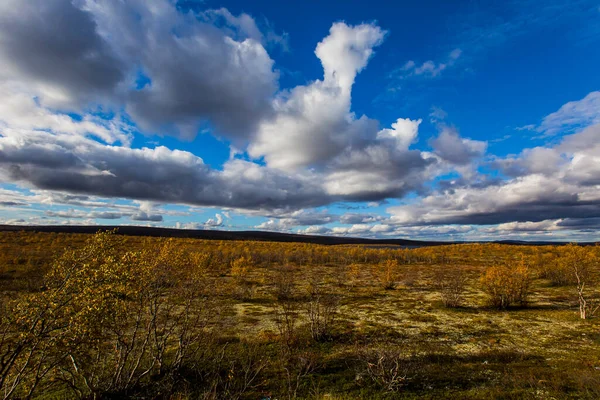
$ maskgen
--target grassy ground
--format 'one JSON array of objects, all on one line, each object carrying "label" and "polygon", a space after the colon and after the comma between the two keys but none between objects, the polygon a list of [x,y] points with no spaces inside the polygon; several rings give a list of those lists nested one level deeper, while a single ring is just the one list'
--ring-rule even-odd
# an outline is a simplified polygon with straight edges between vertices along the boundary
[{"label": "grassy ground", "polygon": [[[460,308],[445,308],[431,285],[431,273],[438,265],[404,266],[409,274],[418,276],[407,285],[401,284],[394,290],[382,290],[367,273],[353,288],[339,288],[332,284],[329,290],[341,292],[343,297],[339,311],[335,339],[321,350],[326,356],[326,366],[315,378],[320,398],[342,399],[363,398],[548,398],[600,398],[600,326],[597,319],[580,320],[572,288],[550,286],[548,281],[538,279],[533,282],[534,290],[527,307],[499,311],[488,307],[484,294],[478,288],[479,268],[472,268],[470,283]],[[360,380],[360,369],[349,367],[356,364],[356,348],[379,347],[398,348],[406,364],[406,383],[398,392],[385,393]],[[249,302],[236,302],[234,308],[236,316],[236,333],[240,336],[257,336],[266,331],[276,332],[269,303],[256,300]],[[332,274],[338,270],[331,266]]]}]

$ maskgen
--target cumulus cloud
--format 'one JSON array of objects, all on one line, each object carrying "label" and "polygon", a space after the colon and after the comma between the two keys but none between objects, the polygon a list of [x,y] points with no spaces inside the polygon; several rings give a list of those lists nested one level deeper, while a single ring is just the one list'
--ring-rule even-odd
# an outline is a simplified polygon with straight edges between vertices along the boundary
[{"label": "cumulus cloud", "polygon": [[210,218],[204,223],[204,227],[213,228],[219,227],[223,226],[224,222],[223,214],[217,213],[214,218]]},{"label": "cumulus cloud", "polygon": [[422,175],[428,165],[436,161],[432,158],[427,159],[421,152],[408,148],[416,139],[421,121],[401,117],[387,129],[379,129],[379,122],[365,116],[357,117],[351,110],[351,90],[358,73],[366,66],[376,47],[384,40],[385,32],[373,24],[350,26],[343,23],[336,23],[331,28],[328,36],[319,43],[315,51],[323,66],[323,79],[279,94],[273,104],[274,116],[260,123],[256,137],[247,150],[254,158],[263,157],[269,167],[289,171],[310,169],[321,173],[325,191],[330,195],[353,200],[378,200],[391,196],[401,196],[421,185],[423,181]]},{"label": "cumulus cloud", "polygon": [[[306,177],[292,176],[242,160],[230,160],[221,171],[212,170],[198,157],[190,153],[161,147],[136,149],[104,144],[92,138],[105,133],[108,139],[112,131],[105,126],[108,122],[99,124],[94,120],[84,118],[79,122],[66,115],[52,116],[45,107],[17,96],[18,112],[5,111],[12,106],[0,106],[0,179],[15,182],[32,188],[72,193],[69,202],[78,201],[86,202],[89,195],[203,205],[215,205],[246,208],[297,207],[327,203],[330,199],[319,186]],[[146,219],[143,214],[138,219]]]},{"label": "cumulus cloud", "polygon": [[[135,211],[86,211],[79,209],[72,209],[57,211],[48,210],[43,213],[49,217],[64,219],[80,219],[93,220],[97,219],[116,220],[126,217],[128,217],[133,221],[138,221],[159,222],[163,221],[163,217],[160,213],[144,211],[143,209],[136,210],[133,206],[123,207],[125,209],[135,210]],[[95,207],[104,207],[104,205],[99,205]]]},{"label": "cumulus cloud", "polygon": [[271,26],[268,20],[263,21],[265,26],[261,30],[254,18],[247,14],[243,13],[238,16],[233,15],[230,11],[224,8],[207,10],[199,14],[199,17],[211,22],[215,23],[221,27],[221,29],[228,28],[227,35],[242,40],[246,38],[250,38],[259,42],[266,46],[274,45],[280,47],[285,51],[289,51],[289,38],[287,33],[277,33]]},{"label": "cumulus cloud", "polygon": [[258,229],[277,231],[290,231],[294,228],[302,226],[320,226],[335,222],[339,220],[339,216],[325,211],[303,210],[300,210],[289,213],[278,214],[272,215],[268,215],[268,220],[254,227]]},{"label": "cumulus cloud", "polygon": [[340,216],[340,222],[343,224],[356,224],[369,223],[377,221],[381,219],[382,217],[374,215],[368,214],[351,213],[347,213]]},{"label": "cumulus cloud", "polygon": [[88,219],[110,219],[108,220],[120,219],[123,215],[122,213],[108,212],[100,212],[96,211],[92,212],[86,212],[78,210],[70,209],[65,211],[46,211],[45,215],[52,217],[74,219],[79,219],[83,218]]},{"label": "cumulus cloud", "polygon": [[[385,37],[385,32],[374,24],[350,25],[335,23],[328,34],[316,47],[315,53],[323,65],[324,78],[270,98],[274,86],[256,96],[255,85],[265,87],[274,82],[271,60],[262,46],[266,40],[249,16],[233,16],[224,9],[196,14],[181,14],[169,1],[153,0],[152,5],[136,1],[124,3],[84,0],[74,3],[92,17],[89,21],[97,37],[128,65],[135,63],[150,80],[148,85],[135,89],[128,88],[122,99],[138,126],[155,125],[151,118],[157,118],[182,127],[189,121],[185,115],[174,115],[169,109],[194,116],[194,124],[205,117],[218,125],[218,116],[208,115],[200,102],[208,101],[230,123],[238,121],[250,143],[248,151],[252,157],[264,157],[266,165],[235,158],[227,161],[221,170],[212,170],[195,154],[164,148],[126,148],[131,143],[134,127],[115,116],[109,119],[86,113],[76,119],[71,115],[56,113],[31,93],[18,91],[14,82],[0,88],[12,100],[0,107],[0,120],[3,125],[0,138],[0,174],[10,181],[40,189],[89,195],[249,209],[295,209],[322,205],[341,200],[381,200],[390,196],[401,196],[421,186],[426,168],[437,160],[409,148],[416,139],[421,121],[401,117],[388,129],[379,129],[379,122],[364,116],[357,118],[351,110],[351,91],[354,81]],[[254,109],[247,113],[256,119],[257,126],[235,113],[248,111],[244,104],[258,105],[264,98],[268,98],[268,115]],[[226,26],[212,26],[209,21],[216,17],[225,19]],[[55,2],[52,7],[76,7],[69,3]],[[148,115],[141,117],[136,108],[140,104]],[[217,103],[224,99],[236,109]],[[197,63],[200,59],[213,60],[217,65],[205,62]]]},{"label": "cumulus cloud", "polygon": [[155,222],[159,222],[163,221],[163,216],[159,214],[150,214],[146,212],[140,211],[141,212],[132,215],[131,218],[134,221],[142,221]]},{"label": "cumulus cloud", "polygon": [[101,140],[106,143],[111,144],[119,143],[123,145],[130,145],[132,139],[131,126],[117,116],[110,119],[103,118],[87,113],[81,116],[80,120],[75,120],[72,116],[62,113],[58,113],[48,108],[37,104],[36,99],[32,93],[26,93],[21,85],[7,82],[0,82],[0,121],[0,129],[3,124],[13,129],[58,132],[62,134],[92,136]]},{"label": "cumulus cloud", "polygon": [[317,184],[301,177],[292,177],[258,165],[240,160],[233,160],[225,165],[222,171],[213,170],[204,164],[202,159],[188,152],[168,149],[164,147],[135,149],[103,145],[91,139],[30,131],[16,131],[5,129],[0,139],[0,175],[11,181],[41,189],[93,195],[165,202],[247,208],[299,207],[325,203],[331,200]]},{"label": "cumulus cloud", "polygon": [[153,0],[150,8],[146,1],[116,2],[87,0],[84,7],[94,16],[100,33],[115,51],[138,68],[140,73],[150,82],[146,85],[128,92],[127,110],[144,130],[163,134],[173,132],[189,137],[195,135],[200,124],[207,121],[216,127],[220,134],[231,139],[245,140],[248,132],[269,110],[271,97],[277,88],[277,74],[273,69],[273,62],[261,42],[262,36],[252,18],[244,13],[236,17],[224,9],[213,11],[212,15],[222,15],[228,23],[222,28],[206,20],[211,10],[199,15],[189,12],[185,14],[178,11],[172,2],[161,0]]},{"label": "cumulus cloud", "polygon": [[562,157],[561,153],[552,148],[542,147],[536,147],[529,149],[525,149],[519,156],[502,158],[494,161],[493,165],[499,168],[505,173],[510,176],[522,176],[530,174],[540,174],[549,176],[557,172],[567,160]]},{"label": "cumulus cloud", "polygon": [[326,234],[330,232],[330,229],[326,227],[322,226],[310,226],[298,232],[300,233],[310,235],[315,235]]},{"label": "cumulus cloud", "polygon": [[367,24],[351,27],[343,23],[336,23],[331,27],[329,35],[318,44],[315,53],[322,63],[325,77],[306,86],[299,86],[289,91],[280,93],[273,103],[274,116],[264,121],[259,125],[256,137],[249,147],[249,154],[254,157],[264,157],[270,167],[291,170],[325,162],[338,154],[351,145],[366,140],[377,132],[378,123],[365,117],[357,118],[350,112],[351,100],[351,89],[357,74],[365,67],[373,52],[373,48],[382,42],[385,32],[375,25]]},{"label": "cumulus cloud", "polygon": [[[172,1],[162,0],[117,2],[104,0],[36,0],[26,3],[10,0],[0,5],[0,66],[2,77],[33,86],[41,101],[52,108],[78,110],[95,102],[111,106],[125,101],[127,111],[144,131],[162,134],[173,133],[193,138],[201,123],[211,123],[223,136],[235,139],[246,136],[249,129],[269,111],[271,97],[277,89],[277,74],[273,69],[273,63],[263,45],[264,37],[248,14],[234,16],[225,9],[209,11],[199,14],[179,12]],[[227,23],[219,28],[208,16],[222,16]],[[141,77],[147,82],[140,87],[136,82]]]}]

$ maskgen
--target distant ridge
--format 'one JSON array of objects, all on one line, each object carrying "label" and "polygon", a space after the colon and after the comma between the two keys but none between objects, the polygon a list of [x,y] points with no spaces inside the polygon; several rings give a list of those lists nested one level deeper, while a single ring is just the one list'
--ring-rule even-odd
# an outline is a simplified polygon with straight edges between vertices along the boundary
[{"label": "distant ridge", "polygon": [[[409,247],[419,247],[466,243],[494,243],[514,245],[560,245],[567,244],[567,242],[555,242],[506,240],[487,242],[441,241],[424,241],[405,239],[373,239],[350,237],[310,235],[260,231],[234,231],[212,230],[198,230],[136,226],[88,225],[0,225],[0,232],[5,231],[45,232],[50,233],[69,233],[92,234],[102,230],[110,230],[117,229],[119,234],[131,236],[167,237],[212,240],[235,240],[258,241],[285,242],[310,243],[326,245],[337,245],[352,244],[396,246]],[[579,243],[583,245],[592,245],[596,243]]]},{"label": "distant ridge", "polygon": [[258,241],[287,242],[310,243],[329,245],[358,244],[381,245],[393,245],[417,247],[448,244],[448,242],[422,241],[402,239],[374,239],[328,236],[296,234],[264,231],[235,231],[213,230],[198,230],[154,227],[134,226],[88,225],[83,226],[75,225],[0,225],[0,231],[16,231],[39,232],[92,234],[102,230],[108,230],[117,229],[119,234],[133,236],[168,237],[213,240],[235,240]]}]

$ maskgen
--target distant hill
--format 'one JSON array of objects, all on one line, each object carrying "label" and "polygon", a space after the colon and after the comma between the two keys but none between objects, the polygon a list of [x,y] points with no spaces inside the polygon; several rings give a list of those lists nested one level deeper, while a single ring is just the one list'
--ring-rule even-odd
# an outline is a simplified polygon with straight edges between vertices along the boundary
[{"label": "distant hill", "polygon": [[[133,236],[167,237],[200,239],[209,240],[237,240],[308,243],[327,245],[359,244],[363,245],[382,246],[420,247],[464,243],[469,242],[443,241],[424,241],[404,239],[371,239],[351,237],[308,235],[261,231],[237,231],[180,229],[156,227],[95,225],[88,226],[54,225],[0,225],[0,231],[50,232],[55,233],[69,233],[92,234],[102,230],[110,230],[117,229],[119,234]],[[505,240],[493,242],[495,243],[521,245],[556,245],[567,244],[562,242],[536,242]],[[580,243],[588,246],[595,243]]]}]

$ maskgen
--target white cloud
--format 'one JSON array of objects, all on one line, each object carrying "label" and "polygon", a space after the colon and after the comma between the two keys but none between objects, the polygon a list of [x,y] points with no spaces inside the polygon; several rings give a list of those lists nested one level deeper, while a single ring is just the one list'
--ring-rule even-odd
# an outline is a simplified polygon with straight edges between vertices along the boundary
[{"label": "white cloud", "polygon": [[222,227],[224,223],[224,219],[222,214],[218,213],[216,213],[214,218],[210,218],[204,223],[204,227],[211,228]]},{"label": "white cloud", "polygon": [[419,65],[415,61],[411,60],[407,61],[401,69],[397,70],[392,74],[399,74],[404,77],[415,76],[436,77],[449,67],[453,66],[460,57],[462,53],[461,49],[458,48],[451,51],[444,62],[436,63],[431,60],[426,61]]},{"label": "white cloud", "polygon": [[268,220],[256,226],[254,228],[267,230],[288,232],[297,227],[302,226],[322,226],[339,220],[339,216],[331,214],[326,211],[303,210],[299,210],[289,213],[271,214]]},{"label": "white cloud", "polygon": [[349,146],[360,144],[361,141],[370,140],[377,133],[378,123],[365,117],[358,118],[350,111],[351,101],[351,89],[356,76],[366,65],[373,52],[373,48],[382,42],[385,32],[375,25],[365,24],[354,27],[341,23],[336,23],[331,27],[329,35],[318,44],[315,53],[322,63],[325,77],[306,86],[298,86],[288,92],[280,93],[273,103],[275,116],[262,122],[259,126],[256,137],[248,149],[251,156],[257,158],[263,156],[270,167],[291,170],[325,162],[338,154]]},{"label": "white cloud", "polygon": [[310,226],[303,230],[300,230],[299,233],[308,234],[306,235],[311,235],[326,234],[330,232],[330,229],[326,227],[322,226]]},{"label": "white cloud", "polygon": [[515,129],[522,130],[536,131],[541,133],[545,136],[551,136],[559,134],[572,133],[593,125],[600,124],[600,91],[589,92],[583,99],[569,102],[563,105],[556,111],[546,116],[539,125],[530,124]]},{"label": "white cloud", "polygon": [[[109,109],[121,110],[123,106],[141,129],[149,133],[176,134],[190,138],[195,136],[201,124],[210,123],[224,136],[242,142],[247,140],[248,130],[269,112],[271,97],[277,89],[278,74],[273,70],[273,62],[263,45],[265,39],[252,18],[246,14],[235,16],[225,9],[209,11],[199,14],[179,12],[173,2],[168,0],[134,0],[123,2],[104,0],[34,0],[24,3],[14,0],[8,0],[0,6],[0,79],[13,81],[27,86],[36,93],[41,103],[54,109],[82,112],[101,103]],[[141,88],[135,85],[141,74],[150,82]],[[209,16],[222,18],[227,22],[219,28]]]},{"label": "white cloud", "polygon": [[88,114],[84,114],[81,120],[75,120],[70,116],[53,111],[36,103],[35,94],[27,93],[27,89],[19,85],[4,82],[0,82],[0,128],[4,125],[13,129],[34,130],[46,130],[67,134],[83,136],[88,135],[96,137],[108,144],[119,142],[127,147],[132,141],[131,127],[116,117],[109,120]]},{"label": "white cloud", "polygon": [[414,120],[399,118],[396,122],[391,125],[391,129],[384,129],[378,132],[377,139],[383,141],[389,140],[394,143],[397,148],[402,151],[406,151],[415,140],[418,134],[418,128],[422,121],[422,119]]},{"label": "white cloud", "polygon": [[523,151],[520,156],[495,161],[506,171],[513,174],[514,178],[481,186],[471,186],[467,184],[438,192],[422,198],[412,204],[392,207],[387,210],[392,214],[391,220],[397,224],[408,225],[439,224],[495,224],[513,222],[537,222],[550,219],[572,218],[576,219],[600,217],[600,134],[600,125],[595,125],[579,133],[567,136],[556,146],[547,148],[536,148]]}]

